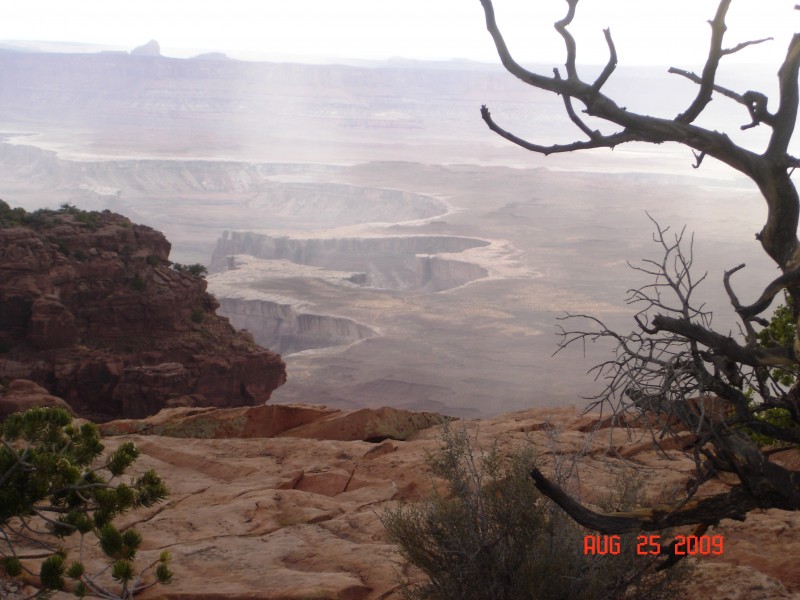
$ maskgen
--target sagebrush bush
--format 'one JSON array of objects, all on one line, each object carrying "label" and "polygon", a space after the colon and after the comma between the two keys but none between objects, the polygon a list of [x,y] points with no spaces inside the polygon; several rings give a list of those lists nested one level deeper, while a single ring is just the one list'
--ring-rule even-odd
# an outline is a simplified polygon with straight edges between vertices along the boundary
[{"label": "sagebrush bush", "polygon": [[[400,505],[383,513],[381,518],[390,539],[399,545],[402,556],[426,574],[429,581],[415,584],[404,583],[405,598],[420,600],[576,600],[623,599],[652,600],[674,598],[687,579],[689,566],[680,564],[667,571],[656,572],[653,558],[636,556],[636,536],[622,537],[620,555],[584,556],[583,536],[590,533],[576,524],[556,506],[537,491],[528,475],[535,461],[535,452],[531,442],[505,456],[496,444],[487,450],[476,447],[465,430],[455,430],[446,424],[443,428],[441,449],[429,459],[433,473],[444,481],[445,491],[435,489],[425,501]],[[619,478],[622,487],[608,501],[621,510],[641,501],[642,479],[627,474]]]}]

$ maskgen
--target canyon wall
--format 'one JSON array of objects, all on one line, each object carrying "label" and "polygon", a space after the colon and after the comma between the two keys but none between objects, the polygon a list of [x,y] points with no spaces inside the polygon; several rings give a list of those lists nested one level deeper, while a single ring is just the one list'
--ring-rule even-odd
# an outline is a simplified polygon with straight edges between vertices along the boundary
[{"label": "canyon wall", "polygon": [[488,246],[489,242],[480,239],[454,236],[399,236],[348,238],[344,237],[303,239],[271,236],[247,232],[235,232],[226,234],[218,242],[211,260],[211,272],[218,272],[231,268],[230,256],[244,254],[267,260],[288,260],[295,264],[313,266],[336,271],[353,271],[364,275],[360,278],[354,277],[352,282],[370,287],[399,290],[420,290],[436,292],[454,288],[489,275],[485,268],[462,260],[453,260],[440,254],[457,254],[469,249]]},{"label": "canyon wall", "polygon": [[310,349],[345,345],[378,335],[374,330],[351,319],[329,315],[300,312],[291,305],[267,300],[246,299],[231,297],[221,297],[219,312],[227,317],[236,328],[248,330],[253,335],[256,342],[284,355]]},{"label": "canyon wall", "polygon": [[110,212],[84,212],[73,207],[28,213],[0,202],[0,378],[21,378],[33,381],[66,400],[77,414],[98,420],[145,416],[171,405],[238,406],[262,403],[286,380],[285,366],[280,356],[255,344],[250,336],[235,331],[228,320],[216,315],[217,301],[207,292],[205,280],[170,268],[170,244],[161,233]]},{"label": "canyon wall", "polygon": [[[482,239],[452,236],[410,236],[301,238],[279,237],[248,232],[226,232],[217,244],[211,262],[211,286],[220,303],[220,314],[227,316],[236,327],[249,330],[257,341],[286,355],[310,349],[348,345],[378,335],[376,329],[347,317],[331,313],[321,306],[312,307],[303,298],[309,298],[307,290],[292,292],[293,282],[301,278],[321,280],[342,288],[342,293],[350,293],[357,287],[404,292],[434,293],[455,288],[488,276],[488,270],[465,260],[456,260],[451,257],[467,250],[486,247],[490,243]],[[286,283],[285,291],[278,295],[266,292],[260,288],[276,285],[277,280]]]}]

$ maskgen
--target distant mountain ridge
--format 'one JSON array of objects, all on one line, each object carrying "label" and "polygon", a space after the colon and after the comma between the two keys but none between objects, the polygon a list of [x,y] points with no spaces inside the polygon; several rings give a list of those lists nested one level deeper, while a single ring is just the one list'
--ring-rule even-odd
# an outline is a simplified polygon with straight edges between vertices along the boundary
[{"label": "distant mountain ridge", "polygon": [[[571,141],[582,136],[565,115],[559,98],[535,91],[510,75],[501,66],[463,61],[431,62],[396,59],[367,66],[242,61],[211,53],[184,60],[162,56],[157,42],[151,42],[131,52],[63,53],[12,50],[0,43],[0,131],[30,131],[36,133],[71,130],[87,134],[85,139],[116,157],[135,144],[152,153],[166,152],[188,158],[216,148],[221,154],[250,159],[249,148],[285,146],[319,148],[324,145],[360,147],[359,156],[376,156],[362,147],[378,143],[386,147],[444,144],[463,151],[464,157],[480,155],[464,144],[492,145],[499,142],[480,119],[479,108],[486,103],[497,120],[522,135],[543,142]],[[619,67],[604,88],[618,102],[638,112],[671,117],[686,108],[696,91],[694,84],[666,72],[666,68]],[[741,68],[721,72],[720,81],[734,89],[760,89],[773,81],[771,73],[759,68]],[[746,122],[746,111],[736,103],[721,99],[712,107],[729,123]],[[590,79],[599,67],[580,67],[581,74]],[[548,75],[555,64],[537,69]],[[762,133],[749,131],[747,135],[754,139]],[[332,156],[348,155],[333,149]]]}]

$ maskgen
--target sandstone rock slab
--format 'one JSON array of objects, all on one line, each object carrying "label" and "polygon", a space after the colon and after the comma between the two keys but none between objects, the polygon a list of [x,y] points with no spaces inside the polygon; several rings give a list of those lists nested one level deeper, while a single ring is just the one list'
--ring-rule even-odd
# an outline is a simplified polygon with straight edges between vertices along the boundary
[{"label": "sandstone rock slab", "polygon": [[48,393],[44,388],[31,381],[21,379],[10,382],[0,394],[0,420],[4,419],[13,413],[25,411],[32,408],[43,407],[55,407],[62,408],[71,413],[73,412],[69,405],[61,399]]}]

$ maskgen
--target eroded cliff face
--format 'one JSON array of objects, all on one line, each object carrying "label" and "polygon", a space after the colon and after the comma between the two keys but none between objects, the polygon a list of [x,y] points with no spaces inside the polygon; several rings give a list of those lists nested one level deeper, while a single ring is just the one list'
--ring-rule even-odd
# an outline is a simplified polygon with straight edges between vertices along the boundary
[{"label": "eroded cliff face", "polygon": [[[285,356],[306,350],[345,346],[380,335],[380,321],[360,322],[353,318],[332,312],[327,302],[310,302],[313,295],[306,290],[301,294],[294,291],[298,279],[323,281],[342,290],[342,294],[350,294],[358,289],[430,294],[454,289],[489,276],[488,268],[462,259],[469,250],[488,248],[492,242],[478,238],[447,235],[428,235],[295,238],[247,232],[227,232],[218,240],[211,263],[210,287],[221,304],[220,313],[229,318],[234,325],[252,332],[255,340],[279,351]],[[286,293],[272,293],[262,288],[261,281],[273,283],[280,279],[286,283]]]},{"label": "eroded cliff face", "polygon": [[376,336],[376,331],[351,319],[329,315],[300,312],[289,303],[281,303],[267,300],[224,297],[220,299],[220,312],[228,317],[235,325],[252,333],[256,341],[267,346],[284,355],[311,349],[345,345]]},{"label": "eroded cliff face", "polygon": [[434,293],[454,288],[487,276],[487,270],[478,265],[440,255],[455,255],[470,249],[488,246],[490,242],[480,239],[455,236],[435,235],[395,236],[351,238],[316,238],[304,239],[271,236],[247,232],[234,232],[219,239],[212,258],[211,271],[222,271],[231,268],[229,256],[243,254],[269,260],[287,260],[293,263],[341,271],[355,271],[360,277],[353,276],[351,282],[375,288],[402,290],[415,290]]},{"label": "eroded cliff face", "polygon": [[286,378],[284,364],[280,356],[255,344],[249,335],[234,331],[228,320],[215,314],[219,303],[207,292],[205,280],[170,269],[170,244],[161,233],[111,212],[86,212],[73,209],[25,214],[19,211],[0,228],[0,377],[31,379],[67,401],[78,414],[100,420],[123,417],[143,417],[171,405],[235,406],[263,403]]}]

